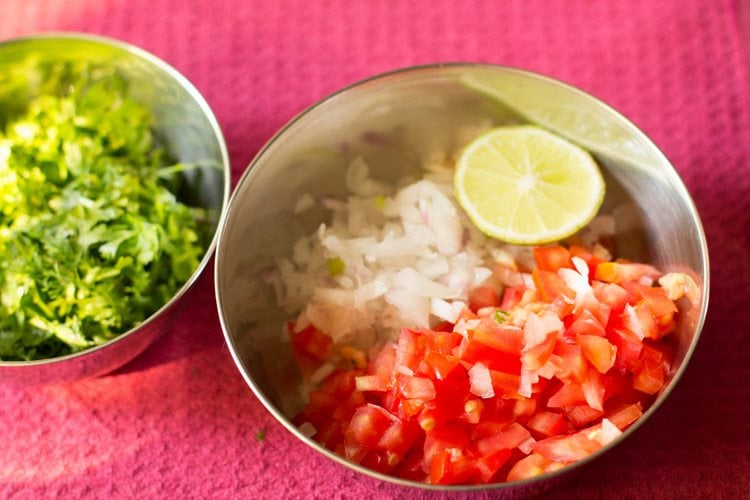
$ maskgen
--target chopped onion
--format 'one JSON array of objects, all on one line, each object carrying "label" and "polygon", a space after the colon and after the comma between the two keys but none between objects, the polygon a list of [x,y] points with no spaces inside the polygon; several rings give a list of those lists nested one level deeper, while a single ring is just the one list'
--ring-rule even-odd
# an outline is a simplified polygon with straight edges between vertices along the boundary
[{"label": "chopped onion", "polygon": [[475,395],[481,398],[486,399],[494,397],[495,394],[490,373],[488,367],[481,362],[477,362],[470,368],[468,372],[470,383],[470,392]]}]

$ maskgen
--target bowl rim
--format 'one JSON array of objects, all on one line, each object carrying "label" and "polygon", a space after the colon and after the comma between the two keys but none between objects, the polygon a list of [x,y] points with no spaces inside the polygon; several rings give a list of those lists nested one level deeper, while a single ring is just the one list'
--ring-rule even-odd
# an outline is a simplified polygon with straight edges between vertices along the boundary
[{"label": "bowl rim", "polygon": [[166,74],[184,89],[200,110],[209,123],[217,143],[221,157],[223,180],[222,200],[220,213],[212,238],[198,266],[190,276],[168,301],[150,315],[144,321],[104,343],[73,353],[55,357],[28,361],[0,361],[0,369],[26,368],[52,365],[93,355],[102,350],[124,341],[154,322],[179,301],[189,290],[208,266],[218,242],[219,230],[223,225],[227,214],[231,189],[231,165],[225,139],[218,121],[207,101],[192,83],[175,68],[157,56],[137,46],[125,41],[109,37],[74,31],[49,31],[14,37],[0,41],[0,51],[8,46],[38,41],[54,43],[69,41],[79,42],[118,49],[124,54],[138,58]]},{"label": "bowl rim", "polygon": [[[506,65],[481,62],[453,61],[407,66],[375,74],[356,81],[326,95],[297,113],[272,135],[252,159],[238,180],[230,199],[225,220],[220,229],[214,265],[214,287],[220,325],[232,357],[245,382],[263,405],[284,428],[308,446],[340,465],[369,477],[405,487],[423,490],[446,492],[473,492],[492,489],[521,489],[548,481],[581,469],[612,449],[638,430],[664,402],[674,389],[685,371],[700,339],[708,308],[710,285],[710,271],[707,241],[701,220],[694,202],[678,172],[660,148],[638,127],[620,112],[590,93],[557,79],[534,71]],[[256,165],[271,147],[288,131],[314,111],[341,95],[354,91],[370,83],[395,77],[445,69],[458,69],[462,68],[480,68],[503,71],[538,80],[564,89],[589,100],[626,128],[632,135],[653,146],[658,161],[664,164],[670,182],[678,191],[682,202],[688,210],[696,238],[700,246],[701,267],[698,271],[703,277],[701,302],[694,328],[696,333],[687,349],[681,366],[675,371],[669,384],[637,421],[630,426],[614,441],[581,460],[567,465],[562,469],[519,481],[470,485],[436,485],[409,480],[382,473],[352,462],[319,444],[310,437],[305,436],[273,403],[263,392],[245,368],[230,334],[224,310],[221,288],[221,257],[226,228],[240,193],[249,181]]]}]

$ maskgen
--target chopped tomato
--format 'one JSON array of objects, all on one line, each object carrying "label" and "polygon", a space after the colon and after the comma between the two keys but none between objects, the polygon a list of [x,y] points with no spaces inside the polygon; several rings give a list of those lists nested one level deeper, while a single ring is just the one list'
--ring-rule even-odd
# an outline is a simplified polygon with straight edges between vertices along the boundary
[{"label": "chopped tomato", "polygon": [[500,306],[500,309],[504,311],[509,311],[516,307],[520,301],[523,295],[523,287],[508,287],[505,288]]},{"label": "chopped tomato", "polygon": [[[535,250],[536,268],[530,272],[537,290],[520,285],[505,287],[501,300],[493,284],[474,289],[456,324],[444,322],[432,329],[403,328],[396,343],[388,343],[365,362],[363,350],[334,346],[330,337],[310,326],[296,333],[292,323],[289,330],[294,357],[306,376],[324,363],[346,365],[346,369],[335,368],[309,396],[308,404],[294,420],[295,424],[311,423],[315,430],[313,438],[329,449],[374,470],[432,484],[457,484],[520,480],[548,473],[590,455],[614,440],[638,419],[667,381],[677,344],[670,335],[677,321],[678,308],[663,288],[653,285],[660,272],[651,266],[621,261],[609,262],[580,247],[567,248],[557,245]],[[594,293],[574,293],[557,271],[582,265],[580,259],[589,267],[588,281]],[[516,271],[521,282],[529,278]]]},{"label": "chopped tomato", "polygon": [[602,262],[597,265],[594,278],[609,283],[622,283],[630,281],[647,281],[652,282],[660,277],[661,273],[657,269],[650,265],[638,263],[614,262]]},{"label": "chopped tomato", "polygon": [[611,369],[615,362],[617,350],[607,339],[599,336],[589,335],[578,335],[576,341],[581,347],[583,354],[590,363],[601,373],[606,373]]},{"label": "chopped tomato", "polygon": [[497,290],[492,286],[486,285],[474,289],[469,292],[468,299],[469,308],[475,312],[487,307],[496,307],[500,305],[501,301]]},{"label": "chopped tomato", "polygon": [[531,431],[535,432],[538,436],[549,437],[561,434],[567,431],[569,426],[564,416],[561,414],[548,411],[544,411],[537,413],[528,421],[527,426]]},{"label": "chopped tomato", "polygon": [[631,424],[641,417],[643,413],[640,403],[631,404],[621,408],[609,414],[607,418],[616,426],[621,430],[626,429]]},{"label": "chopped tomato", "polygon": [[520,353],[523,347],[523,330],[517,326],[500,324],[492,318],[482,318],[479,323],[469,334],[472,339],[492,348],[506,353],[515,354]]},{"label": "chopped tomato", "polygon": [[574,428],[581,428],[591,423],[596,421],[602,417],[603,413],[602,411],[592,408],[586,404],[579,405],[573,406],[565,409],[565,414],[567,419]]},{"label": "chopped tomato", "polygon": [[346,431],[346,436],[361,445],[367,447],[375,447],[378,443],[386,431],[397,418],[377,405],[367,403],[357,408],[352,417]]},{"label": "chopped tomato", "polygon": [[538,476],[555,469],[555,462],[552,462],[543,456],[537,453],[533,453],[515,463],[509,472],[506,480],[509,482],[527,479]]},{"label": "chopped tomato", "polygon": [[557,245],[551,245],[553,246],[535,247],[533,251],[536,264],[538,269],[546,271],[556,271],[560,268],[564,267],[568,268],[572,268],[571,257],[569,250],[563,246]]},{"label": "chopped tomato", "polygon": [[554,462],[567,463],[575,462],[584,458],[601,448],[601,444],[593,440],[588,438],[584,432],[580,432],[567,436],[556,436],[534,443],[532,446],[533,451]]},{"label": "chopped tomato", "polygon": [[480,455],[485,456],[503,450],[511,450],[516,448],[522,443],[528,439],[531,435],[528,430],[518,423],[513,423],[503,429],[477,441],[475,445]]},{"label": "chopped tomato", "polygon": [[541,270],[537,268],[533,270],[532,277],[537,290],[544,302],[551,303],[556,297],[563,296],[573,300],[575,297],[575,292],[569,288],[561,276],[552,271]]},{"label": "chopped tomato", "polygon": [[310,325],[298,332],[295,332],[295,326],[294,322],[289,322],[287,327],[292,348],[292,353],[303,374],[307,376],[311,374],[328,358],[332,351],[333,347],[333,341],[331,337],[320,331],[312,325]]}]

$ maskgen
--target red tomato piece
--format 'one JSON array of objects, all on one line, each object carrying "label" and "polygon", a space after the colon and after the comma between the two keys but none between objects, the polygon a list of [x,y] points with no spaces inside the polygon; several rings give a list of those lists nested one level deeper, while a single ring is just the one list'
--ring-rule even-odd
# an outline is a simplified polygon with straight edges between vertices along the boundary
[{"label": "red tomato piece", "polygon": [[447,422],[457,418],[464,412],[464,406],[469,396],[470,383],[468,374],[466,369],[463,365],[459,364],[456,369],[452,370],[446,378],[440,381],[435,381],[436,397],[431,403],[433,405],[432,412],[436,419],[440,422]]},{"label": "red tomato piece", "polygon": [[556,333],[550,333],[542,342],[526,350],[525,348],[521,356],[521,363],[524,369],[531,370],[537,370],[544,366],[550,358],[556,345]]},{"label": "red tomato piece", "polygon": [[519,354],[523,347],[523,330],[517,326],[500,324],[492,318],[482,318],[477,326],[468,333],[471,339],[497,350],[507,353],[514,354]]},{"label": "red tomato piece", "polygon": [[569,250],[570,257],[576,257],[580,258],[585,261],[589,268],[589,276],[593,276],[595,274],[596,266],[603,260],[587,250],[580,246],[572,245]]},{"label": "red tomato piece", "polygon": [[492,381],[492,385],[496,395],[505,399],[518,398],[518,392],[520,385],[520,376],[494,370],[490,370],[490,376]]},{"label": "red tomato piece", "polygon": [[614,328],[608,331],[607,339],[617,348],[616,354],[615,365],[622,370],[632,370],[638,360],[643,344],[635,335],[624,329]]},{"label": "red tomato piece", "polygon": [[606,310],[600,313],[604,315],[604,324],[590,309],[584,309],[575,317],[566,330],[566,334],[574,338],[577,335],[590,335],[602,337],[607,334],[603,325],[608,321],[609,315],[609,308],[605,306]]},{"label": "red tomato piece", "polygon": [[503,450],[511,450],[516,448],[522,443],[531,437],[530,432],[518,423],[513,423],[503,429],[487,437],[478,440],[475,444],[476,448],[480,455],[485,456]]},{"label": "red tomato piece", "polygon": [[601,444],[588,438],[583,430],[580,432],[567,436],[559,436],[551,437],[535,443],[532,446],[533,451],[554,462],[558,462],[566,464],[575,462],[588,456],[601,448]]},{"label": "red tomato piece", "polygon": [[375,447],[385,432],[393,423],[398,421],[397,417],[391,414],[379,406],[368,403],[356,409],[350,421],[345,433],[347,439],[359,445],[369,448]]},{"label": "red tomato piece", "polygon": [[371,391],[380,392],[384,392],[390,389],[389,385],[386,380],[379,376],[373,375],[356,376],[355,383],[356,391],[366,392]]},{"label": "red tomato piece", "polygon": [[506,287],[504,291],[501,303],[499,308],[504,311],[509,311],[513,309],[520,301],[522,297],[523,293],[523,287]]},{"label": "red tomato piece", "polygon": [[522,420],[533,415],[536,410],[538,404],[536,398],[532,397],[526,398],[522,397],[517,399],[514,404],[513,411],[513,416],[515,419]]},{"label": "red tomato piece", "polygon": [[513,453],[509,450],[500,450],[492,454],[480,457],[476,460],[475,465],[476,473],[480,482],[485,483],[489,483],[500,469],[508,460]]},{"label": "red tomato piece", "polygon": [[476,312],[485,307],[498,307],[501,302],[499,295],[494,286],[486,285],[471,289],[468,295],[468,303],[469,307],[472,311]]},{"label": "red tomato piece", "polygon": [[635,403],[623,407],[609,414],[607,417],[613,424],[621,430],[624,430],[643,415],[642,408],[640,403]]},{"label": "red tomato piece", "polygon": [[556,297],[565,296],[572,300],[576,295],[574,291],[568,287],[564,280],[557,273],[536,268],[532,272],[532,277],[537,291],[544,302],[551,303]]},{"label": "red tomato piece", "polygon": [[330,337],[311,325],[298,332],[294,332],[295,327],[294,322],[289,322],[287,326],[294,360],[304,377],[310,376],[331,354],[333,347],[333,341]]},{"label": "red tomato piece", "polygon": [[409,376],[400,374],[398,377],[398,386],[404,398],[409,399],[419,399],[425,401],[427,401],[435,398],[436,392],[433,381],[428,378],[423,377]]},{"label": "red tomato piece", "polygon": [[424,361],[431,367],[435,377],[439,380],[445,379],[451,371],[457,367],[460,362],[457,357],[449,355],[443,355],[436,351],[427,351]]},{"label": "red tomato piece", "polygon": [[556,366],[556,377],[565,382],[575,383],[579,383],[584,379],[587,369],[587,364],[581,347],[573,344],[559,343],[554,348],[554,354],[550,361]]},{"label": "red tomato piece", "polygon": [[565,417],[561,414],[547,411],[543,411],[537,413],[528,421],[526,425],[531,431],[536,433],[539,436],[549,437],[561,434],[567,432],[569,427]]},{"label": "red tomato piece", "polygon": [[605,392],[605,387],[600,373],[593,367],[588,369],[585,378],[581,385],[582,391],[587,404],[592,408],[599,411],[603,411],[603,404]]},{"label": "red tomato piece", "polygon": [[633,387],[638,390],[647,394],[655,394],[664,386],[665,380],[665,376],[661,360],[647,359],[641,361],[634,372],[633,379]]},{"label": "red tomato piece", "polygon": [[346,420],[350,419],[357,409],[361,406],[367,403],[362,393],[358,391],[353,391],[348,398],[347,398],[338,405],[331,415],[332,418],[339,420]]},{"label": "red tomato piece", "polygon": [[377,448],[395,455],[396,456],[390,457],[392,463],[396,457],[400,461],[406,454],[418,438],[419,430],[415,422],[401,419],[394,419],[391,424],[384,432],[378,441]]},{"label": "red tomato piece", "polygon": [[473,475],[475,471],[473,462],[465,455],[461,449],[455,448],[451,448],[438,451],[431,461],[428,480],[432,484],[455,484],[465,482]]},{"label": "red tomato piece", "polygon": [[625,306],[628,302],[628,292],[618,284],[606,283],[596,281],[592,283],[595,296],[600,302],[609,306],[611,315],[619,315],[624,310]]},{"label": "red tomato piece", "polygon": [[425,354],[426,342],[425,336],[420,332],[416,330],[408,328],[402,328],[398,341],[396,352],[395,367],[404,366],[414,371],[416,371]]},{"label": "red tomato piece", "polygon": [[579,429],[601,418],[604,412],[592,408],[585,404],[565,408],[565,416],[572,426]]},{"label": "red tomato piece", "polygon": [[539,476],[546,472],[551,462],[541,455],[537,453],[533,453],[515,463],[509,472],[506,480],[509,482],[523,480]]},{"label": "red tomato piece", "polygon": [[595,279],[609,283],[623,283],[629,281],[637,281],[646,280],[652,282],[660,277],[661,273],[651,265],[639,263],[613,262],[602,262],[597,265],[594,277]]},{"label": "red tomato piece", "polygon": [[600,336],[588,335],[578,335],[576,340],[582,351],[586,359],[601,373],[606,373],[611,369],[615,362],[617,350],[606,338]]},{"label": "red tomato piece", "polygon": [[551,408],[557,408],[581,405],[586,404],[586,400],[582,388],[580,384],[571,383],[567,384],[563,384],[561,388],[553,395],[549,399],[547,402],[547,406]]},{"label": "red tomato piece", "polygon": [[517,354],[507,353],[491,347],[477,340],[470,335],[468,339],[465,339],[459,348],[458,353],[461,360],[470,364],[481,362],[491,369],[513,374],[519,374],[521,369],[521,362]]},{"label": "red tomato piece", "polygon": [[538,269],[546,271],[556,271],[560,268],[572,268],[571,258],[570,253],[567,248],[559,245],[550,245],[552,246],[536,247],[533,249],[534,257]]},{"label": "red tomato piece", "polygon": [[423,456],[422,467],[425,472],[429,474],[432,461],[440,452],[452,448],[463,450],[467,449],[469,445],[469,438],[464,426],[455,424],[443,424],[426,433],[423,448],[424,451]]}]

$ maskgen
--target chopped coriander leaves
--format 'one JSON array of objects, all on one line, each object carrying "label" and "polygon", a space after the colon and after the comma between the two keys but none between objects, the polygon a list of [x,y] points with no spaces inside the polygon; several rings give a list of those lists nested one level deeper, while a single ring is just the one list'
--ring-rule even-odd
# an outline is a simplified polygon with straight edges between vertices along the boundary
[{"label": "chopped coriander leaves", "polygon": [[[172,162],[153,134],[151,112],[128,96],[127,82],[113,70],[99,64],[71,63],[37,63],[32,70],[38,74],[28,82],[45,82],[35,89],[28,85],[31,96],[25,108],[0,102],[0,202],[0,360],[34,360],[63,355],[99,345],[136,326],[167,302],[198,266],[207,243],[200,224],[208,216],[203,209],[186,206],[168,189],[183,166]],[[8,81],[0,81],[0,89],[8,87]],[[14,93],[0,95],[2,101]]]},{"label": "chopped coriander leaves", "polygon": [[266,434],[264,429],[259,429],[256,433],[255,437],[257,442],[262,442],[265,438]]},{"label": "chopped coriander leaves", "polygon": [[493,315],[494,320],[499,324],[503,324],[508,319],[509,313],[505,311],[498,309],[496,309]]},{"label": "chopped coriander leaves", "polygon": [[335,277],[343,273],[345,269],[345,264],[343,260],[339,257],[336,257],[327,259],[326,264],[328,272],[331,277]]}]

